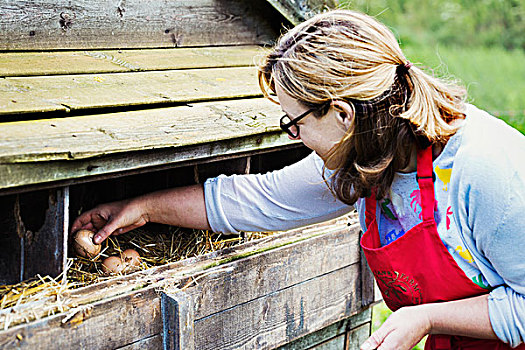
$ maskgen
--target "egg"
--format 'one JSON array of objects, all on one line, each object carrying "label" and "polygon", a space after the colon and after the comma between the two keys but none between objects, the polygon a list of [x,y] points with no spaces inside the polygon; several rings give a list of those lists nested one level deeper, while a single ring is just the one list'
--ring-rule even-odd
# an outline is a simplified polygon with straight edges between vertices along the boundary
[{"label": "egg", "polygon": [[76,232],[75,237],[74,235],[73,245],[76,252],[79,255],[86,258],[93,258],[99,254],[102,246],[93,242],[93,238],[95,234],[93,231],[83,229]]},{"label": "egg", "polygon": [[137,266],[140,264],[141,260],[140,254],[136,251],[133,249],[125,249],[121,254],[121,258],[124,262],[126,265]]},{"label": "egg", "polygon": [[114,274],[123,272],[125,266],[121,258],[117,256],[111,256],[103,260],[102,265],[102,271],[107,274],[114,273]]},{"label": "egg", "polygon": [[126,249],[118,256],[111,256],[105,259],[102,263],[102,271],[107,274],[115,274],[131,272],[135,271],[140,263],[140,254],[136,251],[132,249]]}]

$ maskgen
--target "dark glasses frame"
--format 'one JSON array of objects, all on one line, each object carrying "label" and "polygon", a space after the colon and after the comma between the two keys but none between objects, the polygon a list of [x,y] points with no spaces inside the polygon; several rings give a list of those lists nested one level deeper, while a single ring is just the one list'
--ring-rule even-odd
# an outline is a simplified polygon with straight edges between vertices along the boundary
[{"label": "dark glasses frame", "polygon": [[[287,114],[283,115],[280,119],[280,128],[289,135],[294,138],[297,138],[299,135],[299,127],[297,123],[311,113],[316,112],[326,107],[328,102],[315,107],[308,110],[292,120],[292,118]],[[289,129],[293,126],[295,126],[296,133],[293,133],[291,129]],[[286,119],[291,120],[285,124]]]}]

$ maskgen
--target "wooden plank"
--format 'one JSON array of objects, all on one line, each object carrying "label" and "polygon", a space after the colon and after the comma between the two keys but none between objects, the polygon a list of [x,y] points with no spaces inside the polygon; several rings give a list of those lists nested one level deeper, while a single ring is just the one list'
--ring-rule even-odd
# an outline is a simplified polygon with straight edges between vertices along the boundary
[{"label": "wooden plank", "polygon": [[28,77],[19,77],[5,78],[0,84],[0,90],[15,90],[7,96],[0,96],[0,115],[30,113],[41,112],[42,106],[32,108],[27,101],[41,101],[57,105],[57,110],[61,110],[65,107],[70,111],[99,108],[108,108],[135,106],[142,105],[183,103],[215,99],[219,99],[262,96],[257,80],[257,70],[252,67],[225,68],[159,71],[124,73],[67,75],[63,76]]},{"label": "wooden plank", "polygon": [[17,283],[22,279],[20,261],[23,254],[23,249],[21,249],[23,243],[22,239],[17,233],[17,228],[14,211],[15,207],[15,202],[18,195],[10,195],[8,196],[0,196],[0,211],[2,214],[0,218],[0,283],[5,285]]},{"label": "wooden plank", "polygon": [[13,163],[84,159],[117,153],[179,147],[220,141],[277,131],[279,118],[281,113],[278,106],[265,99],[247,99],[222,102],[211,102],[196,104],[192,106],[184,106],[76,117],[4,123],[0,124],[0,163]]},{"label": "wooden plank", "polygon": [[[195,340],[195,347],[202,350],[211,349],[264,348],[272,348],[285,344],[309,333],[323,328],[333,323],[357,313],[360,309],[360,293],[356,294],[360,287],[358,263],[338,270],[307,280],[284,289],[279,289],[264,296],[222,311],[210,316],[195,321],[195,334],[199,335]],[[252,284],[256,288],[258,284],[254,280]],[[300,265],[296,268],[302,268],[306,265]],[[243,289],[243,285],[237,287]]]},{"label": "wooden plank", "polygon": [[[375,301],[375,281],[374,276],[367,262],[366,257],[362,249],[360,252],[361,256],[360,263],[361,261],[361,273],[360,273],[362,281],[362,306],[364,307],[372,305]],[[362,232],[360,232],[360,236],[362,236]]]},{"label": "wooden plank", "polygon": [[[322,236],[333,245],[349,227],[342,221],[334,226],[316,225],[310,230],[295,230],[268,241],[264,240],[234,250],[236,254],[228,253],[229,259],[219,252],[207,254],[207,259],[199,258],[172,264],[182,269],[176,269],[164,266],[85,288],[63,296],[64,300],[74,300],[78,306],[76,309],[24,325],[17,326],[0,333],[0,347],[9,347],[32,348],[40,346],[44,348],[48,345],[53,347],[84,348],[99,349],[123,347],[162,333],[160,298],[156,291],[163,288],[182,288],[195,278],[201,283],[205,277],[222,274],[224,279],[231,279],[231,270],[241,270],[248,260],[259,260],[261,265],[274,260],[272,257],[275,250],[302,251],[309,253],[300,255],[293,266],[295,272],[305,267],[305,259],[320,266],[325,259],[319,256],[332,254],[327,248],[312,255],[308,248],[310,241],[307,237],[314,237],[328,228],[334,231]],[[322,317],[315,323],[322,324],[322,319],[331,324],[356,312],[360,306],[360,302],[353,299],[360,296],[359,288],[358,263],[329,273],[323,273],[320,278],[295,279],[277,293],[281,299],[293,300],[293,293],[303,296],[303,306],[308,313],[317,311]],[[295,316],[298,311],[297,305],[289,305],[288,311],[275,310],[281,317],[283,313],[289,316],[278,322],[281,331],[300,335],[302,331],[297,327],[300,323]],[[261,283],[264,289],[261,293],[264,297],[249,301],[258,305],[263,299],[274,297],[277,287],[270,284]],[[236,293],[243,294],[243,288],[257,289],[260,279],[254,279],[250,284],[236,285]],[[268,278],[279,280],[284,278],[277,274],[271,274],[277,263],[272,263],[267,270]],[[322,304],[310,310],[311,300]],[[195,315],[198,315],[198,301],[195,302]],[[335,279],[339,281],[335,287],[329,283]],[[350,227],[350,235],[356,235],[354,228]],[[100,300],[85,305],[86,300],[96,300]],[[221,315],[229,311],[225,310],[214,315]],[[113,286],[113,292],[108,292],[109,286]],[[227,334],[227,329],[220,329],[222,333]],[[204,317],[200,321],[204,322],[210,317]],[[137,279],[140,274],[147,278]],[[128,291],[123,295],[118,295],[119,292]],[[236,255],[240,260],[231,259]],[[209,264],[215,260],[219,264]],[[197,287],[189,287],[188,292]],[[261,248],[266,245],[270,250]],[[303,237],[298,242],[296,237]],[[224,328],[230,327],[226,322]],[[271,317],[275,322],[278,318]],[[211,299],[214,294],[208,294]],[[283,242],[290,242],[283,246]],[[246,251],[252,254],[247,256]],[[211,305],[211,301],[205,303]]]},{"label": "wooden plank", "polygon": [[209,159],[223,159],[253,152],[260,152],[297,145],[297,141],[290,140],[276,127],[280,113],[277,107],[264,99],[197,104],[193,107],[179,107],[91,116],[0,124],[0,189],[76,179],[87,181],[96,177],[128,171],[170,166]]},{"label": "wooden plank", "polygon": [[93,181],[173,168],[201,163],[205,161],[214,161],[245,156],[300,146],[297,141],[290,141],[287,136],[280,132],[267,133],[206,143],[193,146],[178,147],[176,150],[169,148],[139,152],[125,152],[99,158],[67,161],[31,162],[4,164],[0,164],[0,194],[20,193],[39,189],[70,185]]},{"label": "wooden plank", "polygon": [[0,19],[0,50],[113,48],[201,46],[217,45],[260,44],[268,43],[278,35],[279,26],[274,11],[262,1],[194,0],[190,2],[182,0],[161,1],[122,0],[116,1],[104,0],[98,1],[38,0],[3,1]]},{"label": "wooden plank", "polygon": [[345,335],[341,335],[326,341],[309,349],[312,350],[340,350],[344,349],[345,345],[345,339],[346,341]]},{"label": "wooden plank", "polygon": [[359,350],[362,344],[367,340],[371,333],[371,322],[360,326],[348,332],[346,341],[347,340],[345,349],[350,350]]},{"label": "wooden plank", "polygon": [[[348,335],[346,334],[351,332],[355,329],[363,325],[371,323],[371,309],[365,309],[365,310],[351,317],[335,323],[327,327],[279,347],[277,350],[309,349],[322,344],[336,338],[343,337],[344,340]],[[345,344],[343,341],[343,345],[338,348],[343,349]]]},{"label": "wooden plank", "polygon": [[254,66],[262,55],[268,51],[261,47],[251,45],[249,46],[207,47],[195,48],[176,48],[154,49],[123,50],[85,51],[24,52],[9,52],[0,54],[0,76],[6,77],[15,76],[27,76],[68,74],[101,73],[140,71],[203,68]]},{"label": "wooden plank", "polygon": [[[195,320],[203,319],[215,313],[261,298],[275,290],[283,290],[291,286],[321,275],[353,265],[359,262],[359,251],[357,235],[348,233],[348,231],[337,228],[325,227],[326,233],[308,239],[308,244],[303,245],[299,244],[293,250],[288,246],[278,249],[272,250],[270,254],[265,254],[244,260],[242,266],[234,264],[226,279],[221,275],[212,274],[199,278],[197,285],[191,292],[196,304]],[[354,305],[347,305],[350,309]]]},{"label": "wooden plank", "polygon": [[296,25],[302,22],[316,14],[320,13],[326,10],[336,8],[338,1],[336,0],[307,0],[298,5],[295,0],[267,0],[270,4],[286,18],[290,22],[295,25]]},{"label": "wooden plank", "polygon": [[4,78],[0,78],[0,116],[9,113],[8,111],[12,111],[18,113],[25,111],[30,111],[34,113],[53,112],[67,112],[68,108],[57,103],[45,100],[30,93],[30,88],[23,85],[18,85],[16,86],[12,84]]},{"label": "wooden plank", "polygon": [[163,346],[164,350],[194,350],[194,306],[191,296],[183,292],[178,292],[173,294],[169,293],[162,293],[161,298],[161,307],[163,326]]},{"label": "wooden plank", "polygon": [[[42,276],[48,275],[53,277],[57,276],[65,270],[67,260],[69,224],[69,188],[67,187],[48,191],[48,205],[45,211],[45,218],[42,226],[37,228],[34,232],[26,228],[20,216],[20,212],[15,211],[19,232],[24,238],[23,242],[24,258],[21,262],[22,268],[22,280],[26,280],[32,278],[38,274]],[[36,208],[35,212],[42,208]],[[37,213],[32,213],[34,217]],[[27,216],[32,214],[26,213]]]},{"label": "wooden plank", "polygon": [[50,317],[25,325],[18,326],[6,331],[0,332],[0,348],[11,349],[111,349],[121,347],[145,339],[162,332],[162,324],[160,308],[160,298],[152,287],[146,290],[94,303],[84,307],[70,310],[66,313]]},{"label": "wooden plank", "polygon": [[161,349],[163,346],[163,341],[161,333],[156,335],[152,336],[124,346],[116,348],[118,350],[134,350],[153,349],[151,350]]}]

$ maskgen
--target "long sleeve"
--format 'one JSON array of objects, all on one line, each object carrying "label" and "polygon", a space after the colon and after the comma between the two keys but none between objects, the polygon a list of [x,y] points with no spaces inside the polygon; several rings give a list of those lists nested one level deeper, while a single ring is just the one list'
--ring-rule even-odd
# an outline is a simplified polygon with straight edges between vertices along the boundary
[{"label": "long sleeve", "polygon": [[482,121],[465,130],[464,139],[456,157],[456,163],[451,181],[452,186],[453,210],[456,214],[461,238],[472,254],[481,272],[491,286],[496,288],[489,294],[489,316],[494,331],[500,339],[514,347],[525,341],[525,226],[523,218],[525,211],[525,137],[496,119],[478,111]]},{"label": "long sleeve", "polygon": [[217,232],[263,231],[275,231],[289,229],[323,221],[340,216],[350,211],[352,207],[344,204],[334,198],[322,176],[323,161],[313,152],[303,160],[279,170],[264,174],[221,176],[207,180],[204,185],[206,209],[209,223],[213,230]]}]

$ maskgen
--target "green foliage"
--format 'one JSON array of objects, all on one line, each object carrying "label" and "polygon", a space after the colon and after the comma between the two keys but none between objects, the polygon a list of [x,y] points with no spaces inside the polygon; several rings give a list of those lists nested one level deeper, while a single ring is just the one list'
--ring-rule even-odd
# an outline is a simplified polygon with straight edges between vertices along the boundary
[{"label": "green foliage", "polygon": [[464,48],[440,46],[430,47],[403,46],[403,51],[409,60],[419,65],[432,68],[435,75],[453,77],[462,85],[466,87],[468,92],[468,101],[496,116],[500,117],[525,134],[525,64],[525,53],[520,50],[508,51],[498,48]]},{"label": "green foliage", "polygon": [[521,0],[421,0],[417,1],[399,0],[339,0],[341,7],[354,9],[371,15],[387,25],[396,35],[407,58],[421,67],[429,67],[436,76],[455,77],[467,89],[469,97],[468,101],[502,119],[525,134],[525,47],[525,3]]},{"label": "green foliage", "polygon": [[518,0],[422,0],[415,1],[403,0],[340,0],[340,6],[361,11],[373,16],[395,30],[401,41],[406,44],[427,45],[433,46],[438,43],[452,45],[475,47],[502,47],[506,49],[525,49],[525,2]]}]

